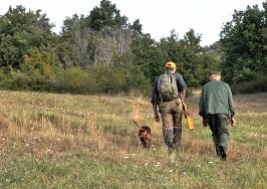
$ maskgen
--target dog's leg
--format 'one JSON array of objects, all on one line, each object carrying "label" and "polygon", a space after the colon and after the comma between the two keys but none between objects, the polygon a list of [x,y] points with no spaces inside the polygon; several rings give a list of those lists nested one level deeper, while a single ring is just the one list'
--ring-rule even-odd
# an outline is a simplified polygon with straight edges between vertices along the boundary
[{"label": "dog's leg", "polygon": [[147,143],[145,138],[144,137],[140,137],[141,145],[142,143],[143,148],[147,148]]}]

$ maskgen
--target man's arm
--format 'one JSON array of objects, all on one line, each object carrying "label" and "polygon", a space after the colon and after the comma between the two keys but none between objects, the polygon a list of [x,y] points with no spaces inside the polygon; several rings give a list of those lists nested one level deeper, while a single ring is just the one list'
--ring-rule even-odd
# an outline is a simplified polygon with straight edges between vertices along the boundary
[{"label": "man's arm", "polygon": [[179,95],[182,100],[184,100],[186,95],[186,89],[183,89],[179,91]]},{"label": "man's arm", "polygon": [[184,97],[185,98],[186,91],[187,85],[185,81],[184,80],[183,76],[179,73],[177,73],[176,76],[177,85],[180,95],[180,97]]},{"label": "man's arm", "polygon": [[186,93],[187,84],[186,83],[184,80],[183,76],[179,73],[176,74],[177,85],[179,93],[180,98],[183,100],[185,99]]},{"label": "man's arm", "polygon": [[229,84],[228,87],[228,101],[229,107],[231,114],[232,117],[235,115],[234,104],[232,93]]},{"label": "man's arm", "polygon": [[153,110],[154,116],[155,121],[159,122],[160,120],[158,110],[158,97],[157,82],[158,78],[156,78],[153,84],[152,88],[152,92],[151,101]]},{"label": "man's arm", "polygon": [[188,109],[185,102],[186,92],[187,85],[186,84],[184,80],[182,75],[180,73],[176,73],[176,78],[177,86],[179,94],[179,96],[182,101],[183,109],[185,113],[185,115],[188,111]]},{"label": "man's arm", "polygon": [[204,116],[203,109],[203,102],[204,104],[203,99],[203,92],[204,94],[203,90],[204,89],[202,89],[199,101],[199,114],[202,118]]},{"label": "man's arm", "polygon": [[204,99],[204,91],[202,87],[201,94],[199,101],[199,114],[202,118],[202,123],[204,127],[207,127],[207,122],[205,117],[204,108],[204,102],[205,104]]},{"label": "man's arm", "polygon": [[227,83],[228,87],[228,103],[230,111],[231,116],[230,121],[231,125],[233,126],[236,122],[235,118],[234,117],[235,115],[234,104],[232,92],[230,87]]}]

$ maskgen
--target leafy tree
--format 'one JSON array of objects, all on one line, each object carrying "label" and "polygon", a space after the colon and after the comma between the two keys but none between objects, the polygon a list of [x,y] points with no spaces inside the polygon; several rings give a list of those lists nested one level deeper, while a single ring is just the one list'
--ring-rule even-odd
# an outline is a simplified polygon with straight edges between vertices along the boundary
[{"label": "leafy tree", "polygon": [[221,60],[222,54],[223,54],[221,49],[221,45],[220,41],[217,41],[215,42],[209,46],[205,46],[204,48],[206,52],[207,50],[207,53],[214,55],[218,60]]},{"label": "leafy tree", "polygon": [[61,69],[59,60],[54,51],[50,48],[44,48],[40,49],[36,48],[33,48],[29,54],[30,55],[25,55],[23,58],[23,64],[20,65],[21,69],[24,73],[32,76],[34,75],[38,75],[42,76],[47,79],[53,79]]},{"label": "leafy tree", "polygon": [[51,29],[54,25],[49,24],[49,20],[44,13],[42,15],[40,10],[35,11],[37,12],[29,11],[27,12],[24,7],[18,6],[15,8],[10,7],[7,13],[0,17],[0,67],[5,67],[10,69],[19,67],[23,60],[23,56],[29,53],[31,49],[35,47],[39,48],[44,46],[48,46],[52,41],[53,37]]},{"label": "leafy tree", "polygon": [[142,29],[142,24],[141,24],[139,19],[137,19],[137,21],[136,19],[130,27],[133,33],[139,34],[143,34]]},{"label": "leafy tree", "polygon": [[185,35],[183,39],[179,39],[178,34],[173,30],[171,32],[169,37],[161,39],[160,43],[158,45],[158,50],[161,54],[163,61],[160,63],[161,67],[161,73],[164,63],[168,61],[173,61],[177,64],[177,68],[178,72],[182,73],[189,87],[198,87],[205,82],[209,71],[219,67],[220,61],[216,59],[214,55],[208,53],[204,48],[200,46],[201,36],[195,34],[194,30],[190,29]]},{"label": "leafy tree", "polygon": [[[66,18],[60,34],[56,35],[51,32],[53,25],[49,24],[49,20],[45,14],[41,14],[41,9],[35,12],[31,11],[27,11],[21,5],[14,9],[10,8],[5,15],[0,17],[0,66],[11,70],[8,80],[10,88],[14,89],[17,88],[43,90],[55,89],[55,90],[75,92],[98,93],[131,92],[132,88],[147,92],[150,87],[151,81],[163,71],[164,65],[167,61],[172,61],[176,62],[179,71],[184,75],[189,87],[197,87],[206,82],[207,73],[211,69],[217,68],[219,63],[219,59],[200,46],[201,35],[196,34],[194,30],[189,30],[182,39],[179,39],[178,34],[173,30],[168,38],[163,38],[157,43],[150,35],[142,32],[142,25],[138,19],[132,23],[128,23],[127,17],[121,15],[115,4],[107,0],[102,0],[99,7],[95,7],[88,16],[74,14],[71,18]],[[60,63],[65,69],[61,69]]]},{"label": "leafy tree", "polygon": [[[128,27],[127,18],[120,15],[120,11],[116,8],[115,4],[111,4],[111,2],[106,0],[102,0],[100,3],[100,7],[96,7],[91,11],[89,16],[85,17],[83,15],[80,19],[76,14],[71,18],[65,19],[62,35],[60,41],[60,45],[58,49],[61,59],[67,67],[68,66],[77,65],[83,68],[90,68],[92,65],[102,63],[111,66],[115,64],[115,61],[120,61],[122,56],[127,53],[130,47],[132,40],[130,27]],[[66,46],[66,48],[62,48],[61,46]]]},{"label": "leafy tree", "polygon": [[91,55],[90,50],[92,51],[90,47],[94,45],[92,41],[89,40],[93,37],[91,37],[94,33],[91,29],[86,26],[86,21],[84,15],[79,16],[75,13],[71,18],[67,17],[63,22],[62,32],[58,39],[58,42],[56,46],[57,48],[57,53],[59,57],[65,68],[69,68],[73,66],[88,67],[89,64],[92,64],[93,60],[93,57],[89,56]]},{"label": "leafy tree", "polygon": [[90,15],[88,19],[89,27],[93,29],[94,30],[99,31],[106,28],[110,28],[117,27],[122,28],[127,27],[127,17],[123,16],[121,16],[120,12],[116,7],[116,5],[107,0],[102,0],[100,3],[100,7],[95,7],[90,13]]},{"label": "leafy tree", "polygon": [[245,11],[235,11],[232,20],[225,24],[221,33],[221,41],[222,49],[224,53],[224,61],[222,66],[223,70],[226,75],[226,80],[233,83],[237,83],[242,81],[246,81],[253,80],[259,74],[267,72],[267,63],[266,59],[267,49],[266,21],[267,17],[266,12],[266,3],[263,3],[264,10],[260,10],[256,4],[252,7],[248,6]]}]

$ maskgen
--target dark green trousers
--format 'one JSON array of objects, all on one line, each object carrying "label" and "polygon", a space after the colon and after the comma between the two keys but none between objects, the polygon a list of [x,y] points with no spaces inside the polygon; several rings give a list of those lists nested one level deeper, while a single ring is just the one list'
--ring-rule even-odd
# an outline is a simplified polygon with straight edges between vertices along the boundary
[{"label": "dark green trousers", "polygon": [[209,126],[212,133],[213,142],[216,149],[217,154],[218,154],[219,148],[219,146],[223,146],[225,150],[226,150],[228,143],[229,136],[228,127],[229,119],[227,115],[225,114],[209,114],[206,116],[206,120]]}]

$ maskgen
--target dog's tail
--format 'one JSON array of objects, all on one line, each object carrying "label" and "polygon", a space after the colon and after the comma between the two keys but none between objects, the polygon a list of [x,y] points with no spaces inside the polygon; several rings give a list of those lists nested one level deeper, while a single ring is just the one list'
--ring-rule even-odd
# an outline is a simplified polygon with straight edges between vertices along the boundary
[{"label": "dog's tail", "polygon": [[133,122],[138,128],[142,128],[141,127],[134,119]]}]

